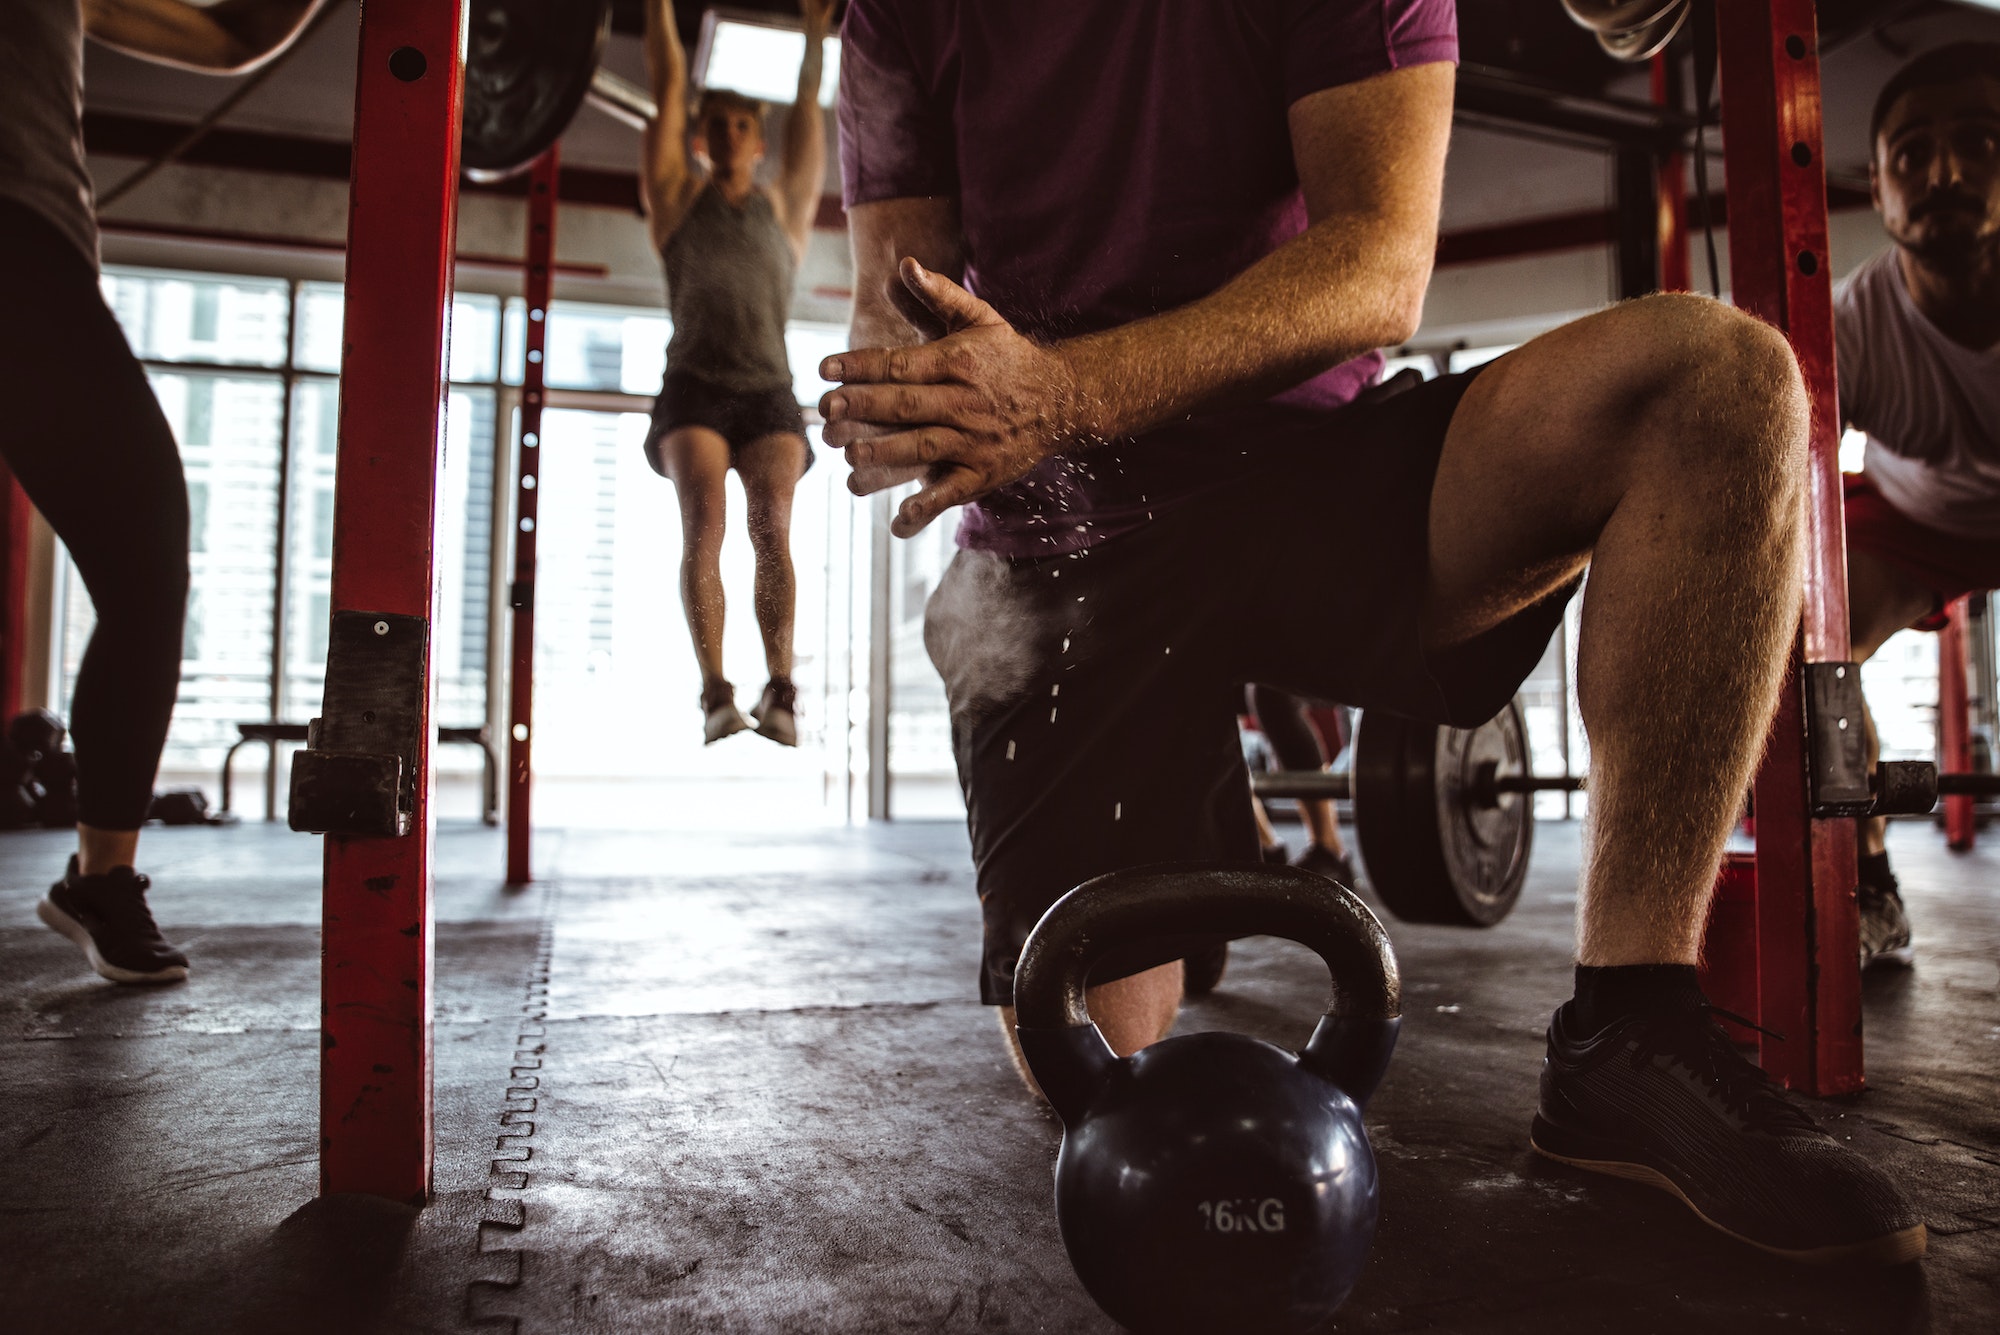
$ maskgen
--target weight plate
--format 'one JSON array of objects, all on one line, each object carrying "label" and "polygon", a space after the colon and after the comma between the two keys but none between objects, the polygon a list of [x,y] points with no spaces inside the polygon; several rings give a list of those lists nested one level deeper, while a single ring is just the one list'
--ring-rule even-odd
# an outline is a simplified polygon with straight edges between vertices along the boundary
[{"label": "weight plate", "polygon": [[610,0],[472,0],[468,21],[461,157],[462,169],[476,180],[497,180],[526,168],[560,137],[583,102],[600,59],[610,20]]},{"label": "weight plate", "polygon": [[1533,840],[1532,795],[1507,792],[1492,807],[1479,804],[1475,791],[1483,768],[1502,779],[1529,773],[1526,730],[1518,703],[1511,703],[1489,722],[1469,731],[1421,722],[1378,710],[1364,711],[1354,744],[1354,807],[1358,838],[1372,887],[1396,917],[1413,922],[1491,926],[1509,914],[1524,882]]}]

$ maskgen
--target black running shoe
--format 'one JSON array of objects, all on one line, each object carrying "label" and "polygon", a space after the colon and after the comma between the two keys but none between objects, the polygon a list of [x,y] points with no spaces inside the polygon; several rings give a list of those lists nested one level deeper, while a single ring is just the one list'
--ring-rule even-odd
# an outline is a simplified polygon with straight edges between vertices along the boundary
[{"label": "black running shoe", "polygon": [[1910,925],[1900,895],[1898,882],[1882,857],[1880,867],[1871,870],[1864,865],[1858,890],[1860,966],[1864,969],[1876,964],[1890,964],[1908,968],[1914,963]]},{"label": "black running shoe", "polygon": [[1759,1068],[1742,1056],[1712,1017],[1715,1008],[1696,1002],[1617,1020],[1595,1035],[1578,1034],[1570,1006],[1558,1010],[1551,1022],[1531,1145],[1544,1156],[1574,1166],[1651,1185],[1680,1197],[1704,1223],[1764,1251],[1807,1263],[1904,1263],[1923,1256],[1927,1230],[1911,1204],[1885,1173],[1829,1136]]},{"label": "black running shoe", "polygon": [[1350,855],[1343,852],[1338,853],[1314,841],[1297,858],[1294,865],[1336,882],[1346,888],[1353,889],[1358,885],[1356,870]]},{"label": "black running shoe", "polygon": [[71,857],[66,874],[37,905],[37,914],[47,926],[69,938],[82,949],[95,971],[111,981],[130,984],[157,984],[184,980],[188,973],[188,958],[163,939],[145,901],[150,879],[125,866],[91,877],[79,876],[76,858]]}]

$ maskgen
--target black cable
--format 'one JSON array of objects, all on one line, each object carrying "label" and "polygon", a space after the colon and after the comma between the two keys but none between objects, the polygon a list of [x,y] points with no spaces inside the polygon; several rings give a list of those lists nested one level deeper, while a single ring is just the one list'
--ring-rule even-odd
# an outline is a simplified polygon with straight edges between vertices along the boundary
[{"label": "black cable", "polygon": [[1709,182],[1706,132],[1711,112],[1718,54],[1715,0],[1695,0],[1693,7],[1693,59],[1696,102],[1695,146],[1696,186],[1701,209],[1711,295],[1719,299],[1722,295],[1715,238],[1713,199]]},{"label": "black cable", "polygon": [[247,97],[268,81],[309,38],[331,13],[346,6],[328,2],[322,6],[284,51],[254,71],[231,91],[172,145],[97,197],[96,207],[99,212],[110,207],[195,146]]}]

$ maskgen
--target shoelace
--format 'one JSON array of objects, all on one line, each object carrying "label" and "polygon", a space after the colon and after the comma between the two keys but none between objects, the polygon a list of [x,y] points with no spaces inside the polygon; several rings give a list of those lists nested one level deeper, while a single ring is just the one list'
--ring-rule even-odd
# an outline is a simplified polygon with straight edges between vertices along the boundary
[{"label": "shoelace", "polygon": [[1770,1134],[1799,1130],[1820,1131],[1818,1124],[1806,1111],[1790,1101],[1764,1070],[1742,1056],[1715,1021],[1720,1017],[1782,1041],[1784,1037],[1724,1008],[1706,1002],[1654,1018],[1642,1026],[1632,1059],[1635,1066],[1646,1066],[1657,1055],[1685,1068],[1712,1087],[1725,1107],[1760,1131]]},{"label": "shoelace", "polygon": [[92,906],[107,919],[107,924],[122,933],[154,939],[162,939],[146,897],[151,881],[143,874],[134,874],[130,879],[106,884],[105,891],[91,898]]}]

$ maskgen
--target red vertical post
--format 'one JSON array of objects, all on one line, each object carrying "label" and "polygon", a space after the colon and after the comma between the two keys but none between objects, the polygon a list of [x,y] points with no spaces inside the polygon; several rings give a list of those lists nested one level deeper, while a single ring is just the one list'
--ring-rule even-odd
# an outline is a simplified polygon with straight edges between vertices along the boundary
[{"label": "red vertical post", "polygon": [[446,348],[453,277],[463,66],[463,5],[432,0],[370,0],[362,9],[351,181],[331,592],[333,614],[375,615],[384,636],[392,623],[418,625],[426,646],[413,679],[382,684],[384,706],[415,714],[416,751],[407,776],[415,791],[406,835],[330,834],[324,848],[321,1191],[369,1193],[417,1204],[428,1198],[432,1161],[431,982],[431,707],[436,669],[428,645],[433,603],[437,478],[445,406]]},{"label": "red vertical post", "polygon": [[[1668,292],[1688,291],[1692,287],[1689,258],[1685,154],[1677,150],[1660,153],[1657,164],[1659,289]],[[1676,63],[1663,51],[1653,57],[1651,64],[1651,98],[1654,104],[1677,111],[1682,107]]]},{"label": "red vertical post", "polygon": [[33,508],[6,464],[0,462],[0,725],[21,711],[26,673],[26,644],[28,585]]},{"label": "red vertical post", "polygon": [[[1948,605],[1948,622],[1939,633],[1939,768],[1945,772],[1968,773],[1973,769],[1967,659],[1968,598],[1961,597]],[[1975,822],[1974,797],[1968,793],[1943,798],[1944,823],[1948,847],[1955,851],[1969,851],[1975,844]]]},{"label": "red vertical post", "polygon": [[1823,1095],[1859,1090],[1863,1085],[1854,820],[1812,818],[1802,664],[1845,662],[1849,656],[1844,529],[1838,469],[1838,423],[1816,24],[1813,0],[1731,0],[1717,6],[1732,285],[1736,304],[1788,334],[1812,401],[1803,616],[1766,755],[1755,784],[1760,1022],[1785,1038],[1763,1037],[1760,1054],[1765,1068],[1790,1086]]},{"label": "red vertical post", "polygon": [[515,885],[531,882],[531,826],[535,613],[540,444],[544,401],[546,336],[551,288],[559,173],[557,146],[553,145],[532,166],[529,178],[527,240],[524,273],[524,294],[527,316],[517,467],[514,576],[510,599],[513,614],[511,650],[507,810],[507,881]]}]

